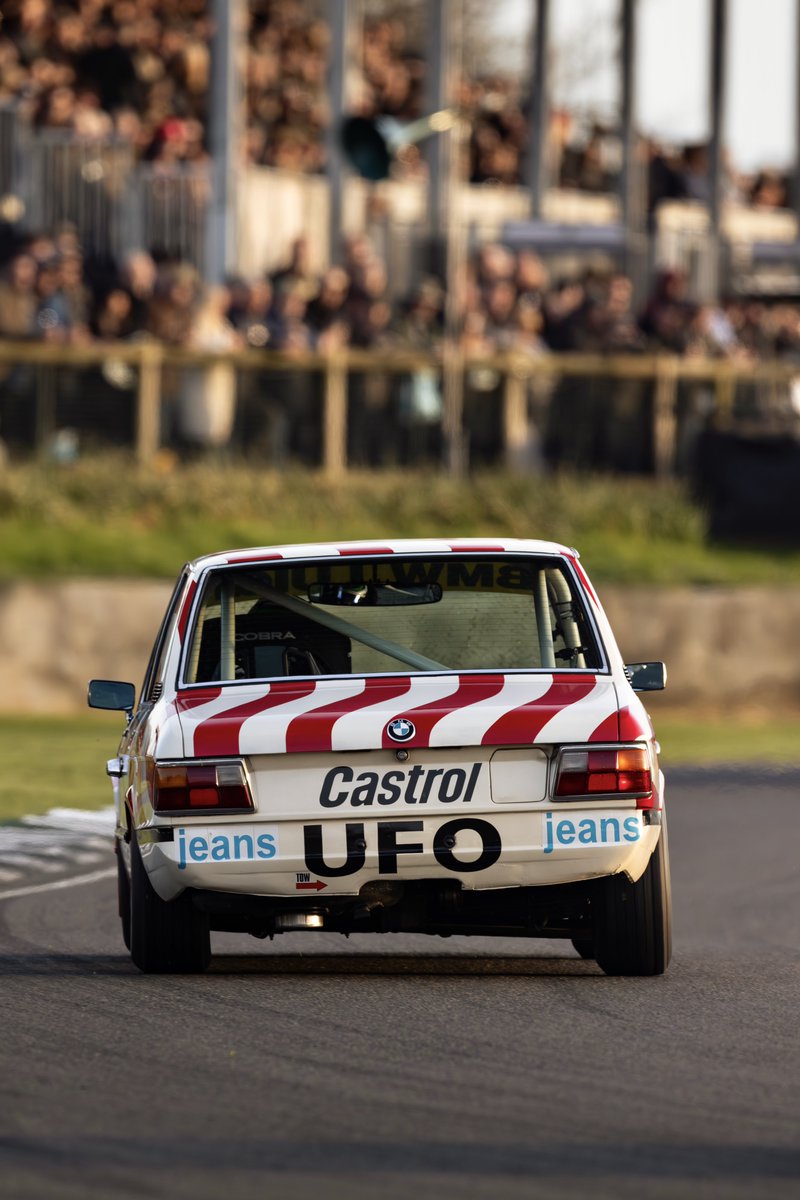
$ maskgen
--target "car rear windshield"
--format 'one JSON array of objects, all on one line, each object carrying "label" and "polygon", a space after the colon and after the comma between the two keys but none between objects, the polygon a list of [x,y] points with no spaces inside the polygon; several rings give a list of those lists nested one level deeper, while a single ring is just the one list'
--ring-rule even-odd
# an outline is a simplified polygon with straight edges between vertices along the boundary
[{"label": "car rear windshield", "polygon": [[572,576],[559,558],[481,557],[393,558],[347,559],[226,569],[211,573],[205,585],[190,641],[185,678],[187,684],[297,676],[489,670],[601,669],[600,651]]}]

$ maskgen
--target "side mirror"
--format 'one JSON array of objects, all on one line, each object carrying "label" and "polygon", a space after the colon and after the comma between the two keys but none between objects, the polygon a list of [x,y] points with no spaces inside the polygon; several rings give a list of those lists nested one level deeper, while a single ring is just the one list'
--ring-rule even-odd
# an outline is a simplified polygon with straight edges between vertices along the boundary
[{"label": "side mirror", "polygon": [[625,670],[633,689],[638,692],[664,690],[667,680],[667,672],[666,665],[662,662],[641,663],[627,664]]},{"label": "side mirror", "polygon": [[130,715],[133,711],[135,703],[135,687],[132,683],[117,681],[94,679],[89,682],[87,700],[90,707],[107,710],[122,710]]}]

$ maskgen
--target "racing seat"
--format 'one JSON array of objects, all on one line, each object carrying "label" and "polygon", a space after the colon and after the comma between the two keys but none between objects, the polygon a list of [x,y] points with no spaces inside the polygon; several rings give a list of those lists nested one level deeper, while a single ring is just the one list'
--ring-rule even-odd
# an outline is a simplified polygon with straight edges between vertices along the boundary
[{"label": "racing seat", "polygon": [[[262,599],[248,613],[237,617],[235,629],[235,661],[236,679],[255,679],[294,676],[351,674],[351,643],[348,637]],[[220,618],[211,618],[204,624],[198,663],[197,682],[212,682],[220,679]]]}]

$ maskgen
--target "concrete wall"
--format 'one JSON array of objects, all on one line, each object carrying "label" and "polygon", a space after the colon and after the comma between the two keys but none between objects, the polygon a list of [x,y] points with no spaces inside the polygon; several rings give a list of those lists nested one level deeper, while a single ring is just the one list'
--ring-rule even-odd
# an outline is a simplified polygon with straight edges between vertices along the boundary
[{"label": "concrete wall", "polygon": [[600,587],[599,593],[626,661],[660,659],[668,664],[668,688],[663,700],[675,705],[712,706],[722,708],[766,707],[774,702],[795,707],[800,705],[800,587],[748,587],[744,588],[674,587]]},{"label": "concrete wall", "polygon": [[[669,688],[663,699],[671,704],[727,707],[764,706],[771,702],[800,706],[800,588],[665,588],[601,587],[600,594],[627,661],[663,659],[669,667]],[[81,712],[85,705],[86,682],[91,676],[142,681],[152,643],[171,591],[171,583],[132,580],[100,581],[74,580],[55,584],[17,583],[0,586],[0,712]]]}]

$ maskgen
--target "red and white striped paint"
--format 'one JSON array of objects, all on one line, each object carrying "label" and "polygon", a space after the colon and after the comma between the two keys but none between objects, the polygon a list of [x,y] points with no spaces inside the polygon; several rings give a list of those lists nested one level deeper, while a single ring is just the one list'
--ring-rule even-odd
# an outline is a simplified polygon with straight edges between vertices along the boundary
[{"label": "red and white striped paint", "polygon": [[417,731],[407,747],[502,746],[620,739],[616,686],[610,678],[585,672],[370,677],[347,679],[283,681],[186,690],[176,700],[187,756],[275,754],[379,749],[395,746],[386,733],[386,725],[396,717],[408,717]]}]

